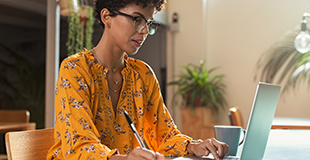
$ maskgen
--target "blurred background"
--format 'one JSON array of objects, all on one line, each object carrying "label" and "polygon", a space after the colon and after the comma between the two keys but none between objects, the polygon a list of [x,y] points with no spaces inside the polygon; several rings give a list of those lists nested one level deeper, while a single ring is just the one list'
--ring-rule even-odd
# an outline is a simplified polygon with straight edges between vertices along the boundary
[{"label": "blurred background", "polygon": [[[310,11],[310,2],[305,0],[262,0],[258,1],[228,0],[168,0],[166,8],[158,20],[163,22],[155,36],[150,36],[135,57],[147,62],[153,68],[160,83],[165,102],[177,125],[182,131],[180,106],[171,101],[177,87],[166,86],[167,82],[174,80],[175,76],[179,74],[183,66],[191,63],[198,64],[200,60],[205,59],[207,68],[220,67],[215,73],[226,75],[222,82],[226,85],[225,96],[227,103],[226,109],[222,109],[216,116],[215,124],[229,124],[229,119],[227,115],[229,107],[238,106],[243,114],[245,125],[249,116],[257,85],[260,80],[257,76],[257,63],[261,55],[289,31],[300,27],[300,21],[304,12]],[[30,121],[37,123],[37,128],[52,127],[54,124],[53,97],[45,94],[53,95],[53,90],[45,88],[53,88],[54,81],[46,83],[48,75],[56,73],[46,68],[48,60],[55,66],[59,65],[47,57],[47,45],[51,39],[47,38],[48,33],[59,35],[59,41],[54,42],[59,44],[59,57],[55,60],[61,62],[67,55],[66,43],[68,32],[68,16],[60,15],[59,23],[55,20],[55,24],[59,25],[59,32],[48,30],[47,22],[48,10],[55,10],[57,3],[53,5],[46,0],[0,0],[0,57],[1,61],[0,68],[1,75],[0,109],[26,109],[30,111]],[[310,94],[306,81],[297,88],[281,94],[275,116],[286,117],[309,117],[310,110],[309,99]],[[92,42],[95,46],[103,32],[96,22],[93,26]],[[177,12],[177,21],[173,21],[173,16]],[[89,5],[93,4],[93,0],[88,0]]]}]

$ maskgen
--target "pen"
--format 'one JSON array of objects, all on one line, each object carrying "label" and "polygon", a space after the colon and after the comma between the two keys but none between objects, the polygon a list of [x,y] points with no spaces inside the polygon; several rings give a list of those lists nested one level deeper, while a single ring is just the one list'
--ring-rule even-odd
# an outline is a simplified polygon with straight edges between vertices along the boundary
[{"label": "pen", "polygon": [[129,116],[127,112],[128,111],[124,111],[125,116],[128,123],[134,133],[135,136],[141,147],[147,149],[146,145],[144,144],[136,129]]}]

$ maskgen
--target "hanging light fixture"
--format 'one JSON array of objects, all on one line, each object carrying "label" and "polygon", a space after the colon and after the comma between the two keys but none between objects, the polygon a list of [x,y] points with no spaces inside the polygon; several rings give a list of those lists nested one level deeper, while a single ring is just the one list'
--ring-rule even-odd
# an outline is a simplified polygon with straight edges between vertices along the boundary
[{"label": "hanging light fixture", "polygon": [[306,32],[307,26],[306,28],[307,20],[305,20],[306,17],[310,17],[310,13],[304,13],[303,16],[303,18],[301,22],[301,29],[300,34],[296,36],[294,43],[294,45],[297,51],[301,53],[305,53],[309,51],[310,51],[310,37],[308,33]]}]

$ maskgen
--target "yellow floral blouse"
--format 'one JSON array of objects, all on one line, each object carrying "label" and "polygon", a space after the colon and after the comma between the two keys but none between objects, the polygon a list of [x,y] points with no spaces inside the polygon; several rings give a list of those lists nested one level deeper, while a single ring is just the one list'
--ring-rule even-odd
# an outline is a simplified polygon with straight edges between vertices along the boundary
[{"label": "yellow floral blouse", "polygon": [[124,81],[121,91],[116,111],[113,110],[111,99],[109,93],[106,77],[108,69],[98,64],[91,51],[84,50],[84,51],[71,56],[65,59],[61,65],[55,92],[55,108],[56,120],[54,137],[56,142],[48,152],[47,159],[89,159],[93,160],[106,159],[117,152],[125,155],[139,145],[131,129],[127,122],[123,111],[126,110],[133,121],[139,133],[145,140],[150,149],[168,156],[181,156],[187,154],[186,145],[193,140],[189,137],[182,134],[177,129],[163,101],[158,82],[151,68],[144,62],[125,56],[125,67],[121,72]]}]

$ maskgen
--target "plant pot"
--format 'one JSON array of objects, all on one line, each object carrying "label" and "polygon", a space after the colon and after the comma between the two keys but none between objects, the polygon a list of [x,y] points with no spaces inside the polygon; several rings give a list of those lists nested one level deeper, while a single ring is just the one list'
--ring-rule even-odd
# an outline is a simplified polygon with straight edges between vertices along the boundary
[{"label": "plant pot", "polygon": [[68,16],[70,14],[74,13],[78,13],[78,11],[79,9],[77,0],[59,0],[58,3],[60,7],[60,14],[64,16]]},{"label": "plant pot", "polygon": [[82,6],[80,6],[79,13],[80,17],[80,21],[88,21],[90,14],[90,6],[84,5]]},{"label": "plant pot", "polygon": [[195,107],[194,113],[192,112],[190,107],[185,107],[181,109],[182,123],[182,133],[188,135],[193,138],[196,139],[204,139],[208,138],[213,137],[214,133],[213,132],[213,126],[215,122],[215,109],[212,107],[207,107],[202,106],[198,107]]}]

